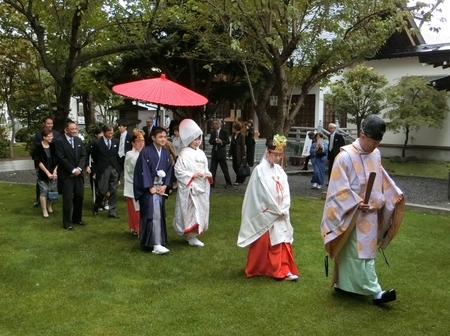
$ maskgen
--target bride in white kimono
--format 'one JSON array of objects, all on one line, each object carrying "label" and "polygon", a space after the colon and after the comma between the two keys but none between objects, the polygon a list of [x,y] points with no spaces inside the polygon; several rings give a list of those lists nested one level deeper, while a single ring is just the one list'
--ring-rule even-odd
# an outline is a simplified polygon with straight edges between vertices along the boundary
[{"label": "bride in white kimono", "polygon": [[208,230],[209,218],[209,209],[210,185],[213,181],[211,172],[208,169],[208,161],[206,155],[199,147],[201,143],[202,136],[202,132],[199,126],[191,119],[184,119],[179,126],[179,132],[181,140],[181,149],[174,168],[176,177],[178,181],[178,188],[173,226],[177,234],[184,237],[191,246],[204,246],[204,243],[200,241],[196,236]]}]

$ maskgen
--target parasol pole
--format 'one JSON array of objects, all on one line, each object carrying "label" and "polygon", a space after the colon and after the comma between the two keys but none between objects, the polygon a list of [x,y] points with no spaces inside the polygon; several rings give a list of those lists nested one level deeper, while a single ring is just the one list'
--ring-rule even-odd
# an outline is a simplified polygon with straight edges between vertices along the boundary
[{"label": "parasol pole", "polygon": [[159,118],[160,106],[158,103],[157,107],[156,122],[156,126],[159,126]]}]

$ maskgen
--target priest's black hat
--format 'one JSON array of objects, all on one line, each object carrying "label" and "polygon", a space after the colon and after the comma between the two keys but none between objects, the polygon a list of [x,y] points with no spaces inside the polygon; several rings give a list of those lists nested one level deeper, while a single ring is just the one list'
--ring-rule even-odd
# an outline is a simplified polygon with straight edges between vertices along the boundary
[{"label": "priest's black hat", "polygon": [[366,135],[366,136],[375,140],[382,140],[383,136],[386,131],[386,125],[384,121],[379,117],[375,115],[370,115],[365,118],[364,119],[361,125],[362,131],[362,133]]}]

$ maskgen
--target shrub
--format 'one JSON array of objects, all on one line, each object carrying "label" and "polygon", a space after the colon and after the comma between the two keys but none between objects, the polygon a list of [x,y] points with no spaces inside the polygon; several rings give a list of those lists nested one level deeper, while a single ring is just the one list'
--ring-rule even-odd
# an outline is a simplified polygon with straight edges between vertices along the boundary
[{"label": "shrub", "polygon": [[34,130],[27,127],[24,127],[16,131],[15,136],[16,141],[19,142],[28,142],[30,138],[30,137],[34,136],[35,132]]}]

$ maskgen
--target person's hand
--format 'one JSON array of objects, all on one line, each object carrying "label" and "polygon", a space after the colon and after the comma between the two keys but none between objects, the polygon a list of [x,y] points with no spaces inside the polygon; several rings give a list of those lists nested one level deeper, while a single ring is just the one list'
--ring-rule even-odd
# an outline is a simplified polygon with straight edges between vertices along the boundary
[{"label": "person's hand", "polygon": [[396,197],[396,199],[394,203],[396,204],[402,201],[404,197],[403,194],[397,194]]},{"label": "person's hand", "polygon": [[74,176],[76,177],[80,175],[81,173],[82,172],[78,169],[76,169],[73,175]]},{"label": "person's hand", "polygon": [[167,196],[166,191],[167,186],[165,185],[163,185],[157,189],[156,193],[161,196]]},{"label": "person's hand", "polygon": [[195,172],[193,175],[194,178],[202,178],[206,176],[202,173],[200,172]]},{"label": "person's hand", "polygon": [[359,205],[359,209],[363,212],[368,212],[370,208],[370,205],[369,204],[361,203]]},{"label": "person's hand", "polygon": [[91,169],[88,165],[86,168],[86,171],[89,175],[91,173]]}]

